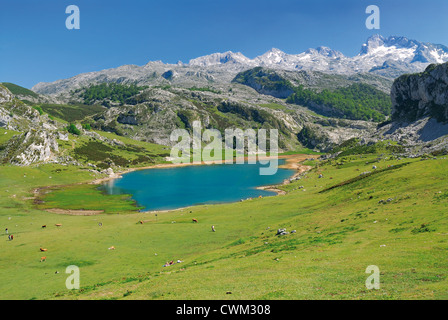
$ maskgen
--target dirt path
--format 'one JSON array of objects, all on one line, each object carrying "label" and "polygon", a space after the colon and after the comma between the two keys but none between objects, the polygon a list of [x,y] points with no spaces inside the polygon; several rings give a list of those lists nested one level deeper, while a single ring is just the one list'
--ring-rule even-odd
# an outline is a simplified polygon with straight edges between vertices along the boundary
[{"label": "dirt path", "polygon": [[99,211],[93,210],[73,210],[53,209],[47,209],[45,211],[50,212],[48,213],[62,214],[66,215],[83,216],[89,216],[98,215],[104,213],[104,211],[103,210]]}]

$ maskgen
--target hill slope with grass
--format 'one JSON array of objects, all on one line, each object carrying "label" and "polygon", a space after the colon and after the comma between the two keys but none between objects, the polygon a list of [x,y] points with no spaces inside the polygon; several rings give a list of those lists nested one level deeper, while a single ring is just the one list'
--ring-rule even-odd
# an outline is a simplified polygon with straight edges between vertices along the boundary
[{"label": "hill slope with grass", "polygon": [[253,88],[259,93],[285,99],[287,103],[302,105],[325,116],[348,119],[380,122],[385,120],[391,113],[391,104],[389,93],[385,93],[384,85],[387,89],[387,80],[370,75],[359,75],[355,77],[344,77],[340,75],[333,75],[316,72],[282,72],[261,67],[257,67],[238,74],[233,81]]},{"label": "hill slope with grass", "polygon": [[[370,122],[320,117],[276,98],[257,94],[243,84],[232,84],[230,89],[210,87],[203,91],[172,87],[152,87],[98,110],[85,108],[81,100],[82,90],[63,106],[23,103],[5,87],[0,85],[0,195],[0,250],[0,299],[346,299],[448,299],[448,220],[446,216],[448,204],[448,162],[443,153],[417,157],[408,153],[404,144],[393,141],[364,141],[375,129]],[[278,186],[283,195],[226,204],[197,206],[168,212],[142,212],[130,195],[106,196],[92,182],[129,169],[164,163],[170,148],[145,141],[150,134],[163,127],[165,135],[176,127],[190,129],[193,120],[201,120],[209,128],[278,128],[283,136],[282,144],[286,147],[330,149],[337,142],[341,144],[319,160],[308,160],[304,163],[313,169],[285,185]],[[81,290],[67,291],[65,268],[70,265],[79,266],[81,274]],[[368,290],[365,285],[367,266],[376,265],[381,270],[379,290]],[[7,242],[6,227],[15,238]],[[164,268],[166,261],[179,261],[173,265]],[[251,92],[241,101],[241,93]]]},{"label": "hill slope with grass", "polygon": [[[23,169],[19,174],[13,167],[4,167],[0,172],[0,215],[0,225],[7,226],[15,236],[14,241],[0,241],[3,258],[0,262],[0,297],[19,299],[314,299],[448,299],[448,220],[446,216],[448,204],[448,162],[446,158],[398,158],[381,146],[370,154],[359,155],[346,149],[346,155],[325,161],[310,161],[313,169],[291,183],[280,187],[288,194],[236,203],[200,206],[163,213],[137,213],[123,206],[119,214],[103,214],[92,216],[59,215],[43,212],[32,198],[31,188],[47,185],[63,185],[90,181],[93,177],[91,172],[54,165]],[[105,208],[118,208],[121,200],[94,192],[91,185],[81,185],[51,190],[43,200],[56,207],[65,199],[78,199],[65,204],[66,209],[81,209],[83,199],[94,199]],[[68,264],[80,266],[81,290],[70,291],[65,288],[65,268]],[[367,278],[366,267],[376,264],[381,272],[379,290],[367,290],[365,284]],[[46,248],[46,262],[41,262],[39,248]],[[163,267],[166,261],[181,261],[169,267]],[[277,229],[286,229],[287,235],[277,236]],[[215,225],[216,232],[211,232],[210,226]]]},{"label": "hill slope with grass", "polygon": [[0,83],[0,85],[1,85],[7,88],[14,96],[20,100],[25,103],[31,104],[38,103],[56,103],[57,99],[44,95],[39,94],[33,91],[26,88],[20,86],[16,84],[7,82],[2,82],[4,83]]}]

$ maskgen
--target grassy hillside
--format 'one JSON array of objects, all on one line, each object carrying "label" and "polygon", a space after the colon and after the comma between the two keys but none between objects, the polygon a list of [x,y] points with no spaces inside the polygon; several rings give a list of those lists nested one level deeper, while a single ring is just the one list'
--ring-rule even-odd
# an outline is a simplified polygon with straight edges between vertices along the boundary
[{"label": "grassy hillside", "polygon": [[[233,81],[251,87],[260,93],[273,96],[279,98],[286,99],[287,103],[295,104],[304,106],[324,116],[328,116],[354,120],[362,120],[380,122],[385,120],[391,113],[392,105],[389,94],[385,92],[377,87],[378,83],[362,76],[351,78],[346,78],[339,76],[316,73],[308,73],[308,80],[303,83],[294,77],[287,73],[280,75],[277,71],[266,69],[261,67],[257,67],[237,74]],[[323,82],[316,88],[308,87],[317,82]],[[301,75],[300,71],[296,76]]]},{"label": "grassy hillside", "polygon": [[17,135],[21,133],[12,130],[8,130],[4,128],[0,127],[0,147],[7,142],[15,135]]},{"label": "grassy hillside", "polygon": [[29,96],[34,98],[38,98],[39,96],[38,94],[30,90],[12,83],[5,82],[1,83],[1,84],[10,90],[12,94],[17,95],[25,96]]},{"label": "grassy hillside", "polygon": [[354,84],[347,87],[335,89],[333,92],[325,89],[320,92],[306,89],[302,86],[295,88],[294,93],[288,97],[287,102],[306,106],[318,111],[322,105],[332,110],[325,112],[327,116],[332,116],[341,117],[354,120],[372,120],[376,122],[384,121],[391,113],[392,105],[389,95],[367,84]]},{"label": "grassy hillside", "polygon": [[75,105],[55,104],[42,104],[38,106],[46,113],[61,120],[69,122],[73,122],[77,121],[82,120],[87,117],[103,112],[106,108],[102,106],[94,105],[85,105],[79,104]]},{"label": "grassy hillside", "polygon": [[166,162],[164,158],[170,155],[170,151],[168,147],[160,145],[139,141],[133,140],[129,138],[118,136],[113,133],[109,133],[100,131],[94,131],[98,137],[103,137],[112,141],[115,140],[117,144],[112,144],[106,143],[97,139],[93,139],[86,135],[76,136],[78,135],[70,135],[68,141],[58,140],[60,150],[62,155],[69,155],[81,163],[86,164],[90,163],[101,169],[105,169],[116,166],[124,168],[133,167],[143,167]]},{"label": "grassy hillside", "polygon": [[[350,155],[323,163],[315,160],[314,168],[304,178],[281,188],[288,191],[287,195],[229,204],[200,206],[177,211],[157,213],[106,214],[94,216],[75,216],[51,214],[37,210],[32,200],[25,200],[32,188],[45,185],[63,185],[92,180],[92,173],[67,167],[49,165],[31,168],[1,167],[0,174],[0,232],[7,226],[15,236],[14,241],[0,241],[1,258],[0,263],[0,298],[42,299],[308,299],[448,299],[448,222],[446,215],[448,204],[448,160],[441,158],[436,160],[408,159],[399,160],[391,155],[365,155]],[[72,264],[79,265],[81,274],[81,291],[68,291],[65,287],[65,267]],[[381,290],[366,290],[366,269],[368,265],[377,265],[381,272]],[[97,201],[105,206],[117,200],[96,193]],[[297,231],[281,237],[275,235],[278,228]],[[40,247],[48,249],[46,262],[40,263]],[[167,261],[179,259],[184,262],[170,267],[161,266]],[[71,209],[80,209],[80,204],[72,204]],[[193,225],[192,218],[198,219],[199,223]],[[211,225],[216,226],[216,232],[211,232]],[[117,250],[108,250],[113,245]]]}]

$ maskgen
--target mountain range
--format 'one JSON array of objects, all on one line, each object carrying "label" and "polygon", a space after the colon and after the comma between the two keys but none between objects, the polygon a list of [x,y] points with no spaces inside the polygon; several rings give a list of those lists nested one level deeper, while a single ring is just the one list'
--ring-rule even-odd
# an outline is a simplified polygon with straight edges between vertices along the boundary
[{"label": "mountain range", "polygon": [[359,54],[353,57],[348,57],[338,51],[322,46],[315,49],[309,49],[299,54],[289,54],[274,48],[264,54],[253,59],[248,58],[241,53],[229,51],[222,53],[215,53],[190,60],[189,63],[166,64],[160,61],[152,61],[143,66],[131,65],[126,65],[116,68],[81,74],[68,79],[64,79],[49,83],[39,83],[31,89],[37,93],[55,95],[85,86],[94,83],[109,82],[157,85],[158,84],[169,84],[186,86],[201,85],[213,83],[229,83],[237,73],[256,67],[261,67],[289,71],[317,71],[330,74],[349,75],[369,73],[392,79],[406,73],[422,72],[430,63],[442,63],[448,61],[448,47],[438,44],[425,43],[399,36],[391,36],[387,38],[380,35],[372,35],[361,47]]},{"label": "mountain range", "polygon": [[[446,104],[447,63],[437,66],[439,62],[448,61],[448,47],[420,42],[402,37],[384,37],[376,35],[369,38],[355,57],[346,57],[340,52],[324,47],[309,50],[297,55],[286,54],[277,48],[251,60],[240,53],[217,53],[193,59],[188,63],[166,64],[160,61],[150,62],[143,66],[127,65],[111,69],[81,74],[51,83],[38,83],[32,91],[10,83],[0,84],[0,127],[20,134],[0,146],[0,161],[24,165],[39,162],[57,161],[63,163],[90,163],[107,168],[113,163],[125,165],[121,158],[81,157],[67,140],[69,131],[80,145],[88,139],[105,146],[96,146],[103,149],[116,148],[118,137],[166,146],[171,146],[170,135],[175,128],[191,129],[193,121],[200,121],[207,128],[215,128],[222,132],[227,128],[279,129],[279,147],[286,152],[303,147],[326,152],[349,140],[362,144],[373,144],[384,139],[403,142],[409,154],[430,152],[448,148],[448,139],[437,140],[448,133]],[[140,154],[136,158],[144,162],[149,159]]]}]

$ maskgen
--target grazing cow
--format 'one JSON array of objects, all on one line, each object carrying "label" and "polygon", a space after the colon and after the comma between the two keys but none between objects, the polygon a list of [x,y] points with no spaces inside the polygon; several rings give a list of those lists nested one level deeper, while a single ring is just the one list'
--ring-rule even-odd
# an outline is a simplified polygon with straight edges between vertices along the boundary
[{"label": "grazing cow", "polygon": [[40,248],[41,253],[42,252],[45,252],[49,250],[47,249]]},{"label": "grazing cow", "polygon": [[40,263],[41,262],[45,262],[46,261],[46,257],[41,257]]},{"label": "grazing cow", "polygon": [[192,219],[193,223],[198,223],[198,220],[196,219]]},{"label": "grazing cow", "polygon": [[42,228],[46,228],[47,226],[46,225],[42,225]]},{"label": "grazing cow", "polygon": [[142,221],[139,221],[140,224],[144,224],[144,221],[140,220]]},{"label": "grazing cow", "polygon": [[114,246],[110,246],[112,247],[108,248],[108,250],[115,250],[115,247]]},{"label": "grazing cow", "polygon": [[61,227],[63,225],[61,224],[55,224],[56,227]]}]

